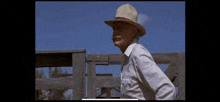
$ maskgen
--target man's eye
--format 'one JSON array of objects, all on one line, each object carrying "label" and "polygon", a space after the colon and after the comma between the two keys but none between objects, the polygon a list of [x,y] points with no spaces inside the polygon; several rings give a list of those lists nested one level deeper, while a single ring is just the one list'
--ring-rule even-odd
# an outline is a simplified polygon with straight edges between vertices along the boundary
[{"label": "man's eye", "polygon": [[121,29],[118,29],[119,32],[123,32],[125,30]]}]

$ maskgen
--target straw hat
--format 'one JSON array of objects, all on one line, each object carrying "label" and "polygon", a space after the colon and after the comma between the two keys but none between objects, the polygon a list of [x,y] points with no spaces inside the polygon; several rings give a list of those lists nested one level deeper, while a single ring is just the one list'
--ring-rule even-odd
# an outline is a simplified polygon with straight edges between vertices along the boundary
[{"label": "straw hat", "polygon": [[124,4],[120,6],[117,10],[116,15],[114,20],[110,20],[104,21],[106,24],[112,27],[118,23],[116,22],[126,22],[134,26],[138,29],[138,33],[140,37],[141,36],[145,35],[146,31],[144,27],[141,24],[137,23],[137,12],[135,8],[129,4]]}]

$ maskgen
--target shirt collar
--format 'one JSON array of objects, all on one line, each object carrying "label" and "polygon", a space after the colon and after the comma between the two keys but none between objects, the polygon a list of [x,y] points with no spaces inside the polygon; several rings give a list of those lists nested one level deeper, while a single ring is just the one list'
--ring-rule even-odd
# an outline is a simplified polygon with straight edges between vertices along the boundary
[{"label": "shirt collar", "polygon": [[127,48],[124,53],[127,57],[129,57],[131,53],[131,52],[134,47],[138,42],[137,38],[136,40],[135,38]]}]

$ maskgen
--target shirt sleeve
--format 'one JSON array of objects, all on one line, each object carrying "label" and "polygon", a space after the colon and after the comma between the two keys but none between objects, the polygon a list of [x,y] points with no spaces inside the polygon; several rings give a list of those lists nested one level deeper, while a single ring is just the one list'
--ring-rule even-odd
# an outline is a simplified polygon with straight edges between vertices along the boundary
[{"label": "shirt sleeve", "polygon": [[173,84],[160,68],[157,65],[154,61],[151,55],[148,51],[148,50],[142,47],[136,49],[133,61],[134,61],[137,73],[137,76],[141,83],[147,88],[147,87],[149,88],[150,87],[155,94],[155,100],[173,100],[175,96],[175,88]]}]

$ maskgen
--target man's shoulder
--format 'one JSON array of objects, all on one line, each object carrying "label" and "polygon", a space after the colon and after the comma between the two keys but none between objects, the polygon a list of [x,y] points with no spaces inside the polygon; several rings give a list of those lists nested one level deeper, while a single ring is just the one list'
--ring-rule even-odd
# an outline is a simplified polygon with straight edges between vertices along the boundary
[{"label": "man's shoulder", "polygon": [[139,44],[136,44],[133,50],[132,51],[131,55],[132,57],[130,58],[139,58],[140,56],[144,56],[150,58],[152,60],[154,60],[151,54],[147,49],[147,47],[146,49],[143,45]]},{"label": "man's shoulder", "polygon": [[149,52],[144,46],[140,44],[136,44],[133,50],[132,51],[133,56],[134,55],[146,54],[150,53]]},{"label": "man's shoulder", "polygon": [[139,48],[143,48],[147,49],[141,44],[136,44],[134,48],[137,48],[135,49]]},{"label": "man's shoulder", "polygon": [[143,51],[141,50],[149,52],[144,46],[140,44],[136,44],[134,48],[134,51],[136,52]]}]

